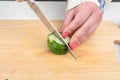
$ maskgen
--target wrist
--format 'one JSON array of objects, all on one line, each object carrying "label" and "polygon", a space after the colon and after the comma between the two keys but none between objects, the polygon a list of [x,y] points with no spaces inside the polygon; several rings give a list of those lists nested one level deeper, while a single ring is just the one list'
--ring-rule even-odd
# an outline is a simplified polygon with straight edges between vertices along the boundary
[{"label": "wrist", "polygon": [[73,8],[85,2],[89,1],[95,3],[99,8],[100,4],[98,1],[99,0],[68,0],[67,9],[68,10]]},{"label": "wrist", "polygon": [[67,10],[69,10],[85,2],[92,2],[98,6],[101,10],[102,12],[104,10],[105,2],[104,0],[68,0]]}]

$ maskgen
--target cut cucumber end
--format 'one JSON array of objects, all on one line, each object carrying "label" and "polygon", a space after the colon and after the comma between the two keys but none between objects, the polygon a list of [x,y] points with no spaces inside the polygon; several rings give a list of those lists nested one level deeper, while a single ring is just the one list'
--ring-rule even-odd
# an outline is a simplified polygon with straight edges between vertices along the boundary
[{"label": "cut cucumber end", "polygon": [[[48,45],[49,50],[50,48],[50,51],[59,55],[66,54],[68,50],[67,46],[62,42],[56,32],[54,32],[48,35],[48,41],[47,39]],[[68,37],[64,40],[68,43],[69,43],[70,39],[70,37]]]}]

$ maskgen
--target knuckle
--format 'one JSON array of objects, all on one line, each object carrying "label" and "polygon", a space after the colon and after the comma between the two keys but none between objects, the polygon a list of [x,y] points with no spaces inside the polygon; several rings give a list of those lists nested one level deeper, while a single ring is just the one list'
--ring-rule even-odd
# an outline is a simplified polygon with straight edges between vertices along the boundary
[{"label": "knuckle", "polygon": [[98,16],[102,16],[102,12],[99,8],[98,12]]},{"label": "knuckle", "polygon": [[74,21],[74,26],[72,27],[76,27],[79,26],[80,22],[79,23],[79,19],[76,19],[75,23]]},{"label": "knuckle", "polygon": [[86,5],[87,9],[94,12],[95,11],[100,8],[94,3],[92,2],[86,2]]},{"label": "knuckle", "polygon": [[74,28],[72,27],[68,27],[67,30],[67,31],[70,35],[73,31],[74,33]]},{"label": "knuckle", "polygon": [[87,37],[82,38],[81,42],[85,41],[88,37],[86,36]]},{"label": "knuckle", "polygon": [[90,31],[90,27],[92,26],[85,26],[87,27],[83,29],[83,33],[86,34]]},{"label": "knuckle", "polygon": [[79,42],[81,39],[81,37],[79,33],[78,32],[75,36],[75,39]]},{"label": "knuckle", "polygon": [[102,18],[102,11],[100,10],[96,10],[98,11],[94,11],[94,12],[96,15],[97,20],[103,19]]}]

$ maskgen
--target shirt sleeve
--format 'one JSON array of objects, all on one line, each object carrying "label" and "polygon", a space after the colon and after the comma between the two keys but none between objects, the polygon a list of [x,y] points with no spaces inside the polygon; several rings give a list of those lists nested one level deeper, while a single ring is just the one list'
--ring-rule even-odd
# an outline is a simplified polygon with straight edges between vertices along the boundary
[{"label": "shirt sleeve", "polygon": [[87,1],[90,1],[94,3],[99,7],[100,7],[101,10],[103,10],[106,3],[113,1],[111,0],[68,0],[67,6],[67,10],[69,10],[77,6],[78,5]]}]

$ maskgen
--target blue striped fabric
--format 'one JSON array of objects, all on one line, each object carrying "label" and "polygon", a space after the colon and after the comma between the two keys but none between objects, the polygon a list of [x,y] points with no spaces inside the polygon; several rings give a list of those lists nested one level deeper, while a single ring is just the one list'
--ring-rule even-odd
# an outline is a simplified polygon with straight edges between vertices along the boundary
[{"label": "blue striped fabric", "polygon": [[106,0],[98,0],[98,1],[100,4],[100,8],[102,11],[103,12],[104,11],[105,1]]}]

